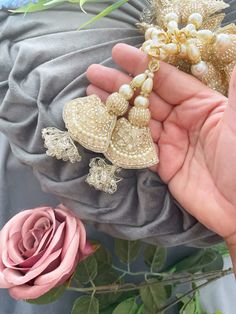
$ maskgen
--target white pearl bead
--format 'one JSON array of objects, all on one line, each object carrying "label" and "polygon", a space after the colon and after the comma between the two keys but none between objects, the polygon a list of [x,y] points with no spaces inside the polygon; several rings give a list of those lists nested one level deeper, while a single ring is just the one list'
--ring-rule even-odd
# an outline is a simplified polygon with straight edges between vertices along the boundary
[{"label": "white pearl bead", "polygon": [[163,48],[168,54],[173,55],[177,53],[178,52],[178,48],[177,44],[171,43],[168,44],[163,47]]},{"label": "white pearl bead", "polygon": [[167,26],[169,31],[172,32],[176,31],[177,29],[178,31],[178,23],[175,21],[171,21],[167,24],[169,25]]},{"label": "white pearl bead", "polygon": [[149,78],[147,79],[146,79],[142,86],[142,91],[149,94],[149,92],[150,94],[153,88],[153,79]]},{"label": "white pearl bead", "polygon": [[197,13],[193,13],[193,14],[189,16],[188,23],[190,23],[195,25],[197,29],[200,28],[203,22],[203,16],[201,14]]},{"label": "white pearl bead", "polygon": [[198,47],[192,44],[190,44],[187,48],[187,54],[189,58],[192,62],[196,63],[200,62],[201,55],[200,51]]},{"label": "white pearl bead", "polygon": [[232,42],[230,36],[227,34],[219,34],[219,36],[218,34],[216,38],[216,42],[215,44],[217,49],[222,50],[220,51],[224,50],[223,51],[227,49],[231,46]]},{"label": "white pearl bead", "polygon": [[130,85],[126,84],[125,84],[121,86],[119,90],[119,94],[123,96],[126,100],[129,100],[133,97],[134,93],[134,92]]},{"label": "white pearl bead", "polygon": [[163,32],[157,29],[154,29],[151,34],[151,38],[154,39],[154,38],[158,38],[159,34],[162,33],[163,33]]},{"label": "white pearl bead", "polygon": [[170,21],[174,21],[178,23],[179,21],[179,17],[175,12],[171,12],[167,14],[166,13],[165,20],[165,21],[167,25]]},{"label": "white pearl bead", "polygon": [[139,96],[135,98],[134,103],[135,106],[143,108],[148,108],[149,104],[149,99],[143,96]]},{"label": "white pearl bead", "polygon": [[144,48],[150,45],[153,45],[153,41],[152,40],[148,40],[144,42],[142,46],[143,49],[146,49]]},{"label": "white pearl bead", "polygon": [[153,79],[154,77],[154,73],[150,72],[148,73],[148,77]]},{"label": "white pearl bead", "polygon": [[141,87],[145,80],[147,76],[146,74],[139,74],[141,75],[137,75],[132,81],[133,86],[137,88]]},{"label": "white pearl bead", "polygon": [[149,27],[145,33],[145,40],[147,40],[151,39],[152,32],[156,30],[156,28],[154,27],[150,27],[150,29]]},{"label": "white pearl bead", "polygon": [[187,46],[183,44],[180,46],[180,51],[179,56],[182,57],[186,57],[187,55]]},{"label": "white pearl bead", "polygon": [[187,31],[191,32],[195,32],[196,30],[196,26],[193,24],[187,24],[185,28]]},{"label": "white pearl bead", "polygon": [[200,63],[191,66],[191,71],[194,76],[200,79],[206,74],[207,74],[208,70],[208,66],[206,62],[202,61],[198,62]]},{"label": "white pearl bead", "polygon": [[213,32],[209,30],[205,29],[206,30],[201,30],[197,32],[197,35],[199,39],[207,43],[209,43],[213,40],[214,36]]}]

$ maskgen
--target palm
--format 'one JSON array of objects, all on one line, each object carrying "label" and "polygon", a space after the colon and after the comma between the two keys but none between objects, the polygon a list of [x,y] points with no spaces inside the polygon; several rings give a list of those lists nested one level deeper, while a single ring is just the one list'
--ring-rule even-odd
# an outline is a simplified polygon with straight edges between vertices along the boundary
[{"label": "palm", "polygon": [[[172,194],[184,208],[206,226],[225,238],[235,238],[236,244],[236,195],[235,191],[236,185],[236,127],[233,122],[233,118],[236,114],[236,109],[228,104],[228,99],[218,93],[211,90],[195,79],[166,64],[162,64],[161,68],[155,79],[154,92],[151,96],[151,104],[152,120],[150,125],[154,141],[158,146],[160,162],[155,170],[168,185]],[[97,93],[102,98],[106,98],[108,94],[117,90],[120,85],[131,81],[129,76],[116,70],[94,65],[89,68],[88,77],[92,84],[88,88],[88,94]],[[145,70],[148,60],[140,51],[135,48],[122,44],[115,47],[113,51],[113,57],[117,64],[133,75],[137,75]]]}]

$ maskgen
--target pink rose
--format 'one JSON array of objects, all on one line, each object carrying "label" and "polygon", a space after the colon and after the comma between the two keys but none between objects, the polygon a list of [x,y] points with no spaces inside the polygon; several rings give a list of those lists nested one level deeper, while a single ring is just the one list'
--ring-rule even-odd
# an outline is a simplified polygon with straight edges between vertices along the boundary
[{"label": "pink rose", "polygon": [[22,211],[11,219],[3,228],[0,232],[0,288],[5,288],[9,289],[10,295],[16,299],[35,299],[43,295],[53,288],[62,284],[70,278],[74,271],[79,261],[93,253],[93,249],[91,245],[86,242],[86,233],[83,223],[70,211],[61,205],[54,209],[50,207],[44,207]]}]

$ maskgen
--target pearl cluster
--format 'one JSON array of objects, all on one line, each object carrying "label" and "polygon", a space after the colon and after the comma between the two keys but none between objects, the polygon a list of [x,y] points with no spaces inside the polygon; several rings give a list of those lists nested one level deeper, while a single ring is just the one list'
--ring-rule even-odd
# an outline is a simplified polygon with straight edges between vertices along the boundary
[{"label": "pearl cluster", "polygon": [[134,93],[136,89],[141,89],[140,94],[134,100],[134,107],[130,109],[128,116],[129,120],[133,126],[144,127],[148,126],[151,116],[149,109],[148,110],[149,104],[149,96],[152,91],[153,87],[153,80],[154,76],[153,71],[147,70],[143,73],[138,75],[132,80],[130,84],[125,84],[120,87],[119,92],[120,96],[127,101],[132,99],[134,97]]},{"label": "pearl cluster", "polygon": [[201,45],[208,45],[215,48],[213,49],[222,53],[231,47],[233,44],[230,34],[218,34],[208,29],[200,29],[203,25],[203,16],[199,13],[194,13],[189,16],[187,21],[187,25],[179,29],[180,19],[179,15],[173,12],[166,14],[164,20],[164,25],[163,29],[153,26],[149,27],[146,31],[145,36],[145,41],[141,49],[147,54],[160,60],[167,61],[169,59],[174,57],[182,59],[190,63],[191,67],[191,71],[194,76],[201,80],[208,72],[208,64],[202,59],[201,50],[198,44],[200,40]]}]

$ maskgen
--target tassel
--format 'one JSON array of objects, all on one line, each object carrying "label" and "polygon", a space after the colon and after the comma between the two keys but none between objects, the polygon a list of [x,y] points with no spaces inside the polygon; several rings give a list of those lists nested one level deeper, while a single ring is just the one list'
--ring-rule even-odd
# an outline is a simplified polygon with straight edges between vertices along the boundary
[{"label": "tassel", "polygon": [[49,128],[44,128],[42,131],[42,137],[44,140],[44,144],[45,148],[47,148],[46,154],[51,157],[54,157],[60,160],[61,159],[64,161],[69,161],[73,163],[81,161],[81,157],[79,153],[77,148],[74,143],[68,132],[64,132],[56,128],[52,127],[47,127]]},{"label": "tassel", "polygon": [[111,165],[107,164],[105,160],[99,157],[91,159],[89,166],[90,166],[90,170],[88,175],[86,181],[89,185],[94,187],[97,190],[103,191],[107,193],[112,194],[116,192],[117,190],[117,183],[121,181],[122,179],[116,176],[116,173],[120,172],[121,170],[122,169],[114,165]]}]

